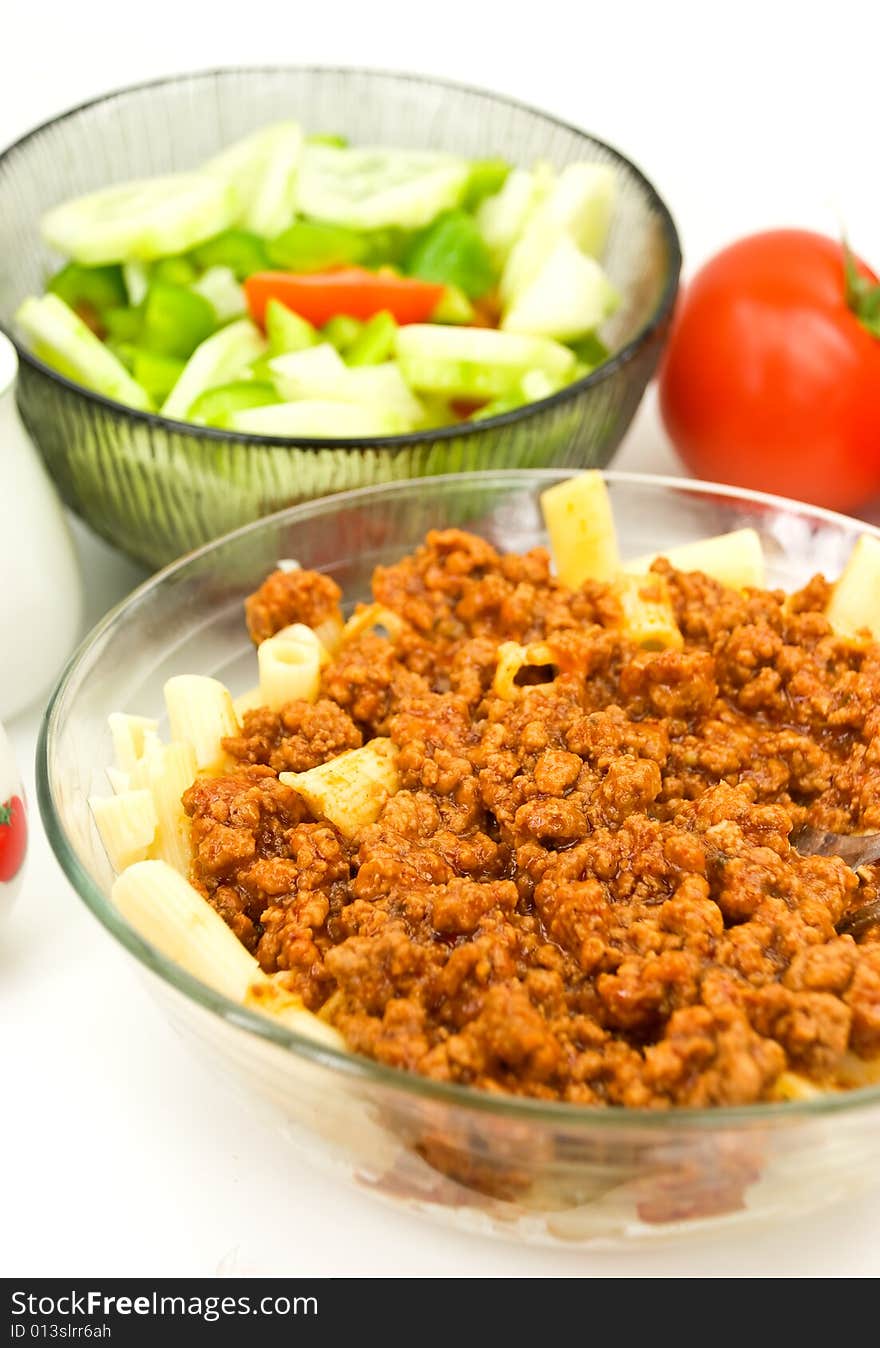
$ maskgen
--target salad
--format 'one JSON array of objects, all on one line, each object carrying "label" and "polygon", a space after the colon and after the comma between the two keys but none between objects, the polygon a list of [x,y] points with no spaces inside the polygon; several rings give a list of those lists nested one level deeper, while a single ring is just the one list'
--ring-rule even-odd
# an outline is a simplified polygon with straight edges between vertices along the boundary
[{"label": "salad", "polygon": [[249,135],[194,171],[116,185],[56,206],[40,222],[44,240],[67,261],[48,281],[45,295],[26,298],[16,314],[20,334],[34,354],[66,377],[112,400],[184,422],[258,435],[338,438],[395,434],[490,417],[550,395],[600,364],[609,353],[596,333],[620,301],[601,264],[613,206],[615,175],[607,165],[577,161],[558,171],[543,163],[526,170],[499,160],[470,160],[443,152],[354,147],[335,136],[305,136],[298,123],[282,122]]}]

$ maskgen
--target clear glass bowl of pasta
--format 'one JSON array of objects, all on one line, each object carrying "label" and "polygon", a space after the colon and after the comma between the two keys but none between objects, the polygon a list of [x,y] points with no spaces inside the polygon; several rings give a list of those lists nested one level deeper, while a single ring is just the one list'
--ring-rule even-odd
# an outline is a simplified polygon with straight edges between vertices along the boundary
[{"label": "clear glass bowl of pasta", "polygon": [[[187,673],[214,675],[237,694],[254,685],[255,656],[243,622],[242,601],[284,557],[331,575],[342,588],[348,608],[369,597],[372,569],[412,551],[431,527],[462,526],[507,551],[521,551],[546,542],[539,493],[567,476],[558,470],[513,470],[369,487],[295,507],[230,534],[166,569],[141,587],[95,629],[70,663],[47,711],[38,752],[38,788],[43,821],[59,861],[80,898],[121,947],[195,1051],[228,1077],[298,1150],[381,1198],[465,1229],[517,1240],[598,1248],[649,1244],[803,1213],[862,1190],[880,1155],[880,1085],[737,1108],[649,1110],[587,1107],[480,1091],[392,1069],[307,1036],[256,1009],[231,1000],[161,953],[126,921],[110,899],[113,874],[90,813],[88,796],[107,791],[105,771],[113,760],[107,714],[117,710],[162,717],[165,679]],[[638,556],[746,527],[758,532],[771,585],[794,590],[819,570],[832,578],[840,574],[859,535],[880,530],[807,505],[713,485],[611,472],[606,477],[624,556]]]}]

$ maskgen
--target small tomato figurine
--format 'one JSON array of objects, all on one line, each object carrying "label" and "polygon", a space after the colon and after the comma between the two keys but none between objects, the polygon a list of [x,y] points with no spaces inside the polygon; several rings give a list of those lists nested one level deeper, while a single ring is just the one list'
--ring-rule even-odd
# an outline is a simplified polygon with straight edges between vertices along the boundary
[{"label": "small tomato figurine", "polygon": [[880,288],[873,273],[841,243],[811,232],[787,228],[749,236],[723,250],[701,268],[685,290],[677,310],[660,375],[660,408],[668,433],[686,465],[699,477],[800,499],[834,509],[852,510],[880,493]]},{"label": "small tomato figurine", "polygon": [[10,906],[19,888],[27,845],[27,823],[24,796],[11,747],[3,727],[0,722],[0,915]]}]

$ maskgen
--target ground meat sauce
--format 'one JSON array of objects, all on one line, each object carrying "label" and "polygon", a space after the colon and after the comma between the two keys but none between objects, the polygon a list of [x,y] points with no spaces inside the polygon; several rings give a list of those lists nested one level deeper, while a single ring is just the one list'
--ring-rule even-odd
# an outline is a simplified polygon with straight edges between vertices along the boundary
[{"label": "ground meat sauce", "polygon": [[[235,765],[226,776],[198,781],[183,799],[193,822],[194,881],[268,973],[277,974],[339,1029],[352,1049],[395,1067],[443,1080],[546,1099],[636,1107],[734,1105],[769,1099],[784,1070],[832,1084],[844,1061],[880,1054],[880,941],[837,936],[834,924],[880,891],[880,867],[853,874],[838,858],[801,858],[789,847],[789,833],[803,821],[838,831],[880,831],[880,645],[835,637],[823,613],[830,587],[819,577],[798,594],[732,591],[703,575],[654,564],[667,581],[685,646],[680,651],[640,651],[623,633],[614,589],[590,581],[573,593],[552,578],[546,551],[503,556],[478,537],[450,530],[432,533],[414,555],[374,574],[374,598],[403,621],[397,639],[369,630],[343,647],[324,671],[320,701],[246,714],[241,734],[224,745]],[[379,734],[398,745],[401,786],[375,822],[348,843],[277,779],[279,771],[308,769]],[[276,572],[246,604],[255,641],[295,621],[315,624],[337,613],[339,589],[324,576]],[[547,641],[555,661],[509,702],[491,692],[499,644]]]}]

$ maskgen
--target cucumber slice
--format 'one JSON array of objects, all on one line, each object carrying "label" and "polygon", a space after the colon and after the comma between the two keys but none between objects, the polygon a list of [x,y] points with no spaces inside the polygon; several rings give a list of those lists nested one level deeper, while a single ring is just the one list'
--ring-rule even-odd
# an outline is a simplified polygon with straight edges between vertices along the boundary
[{"label": "cucumber slice", "polygon": [[615,177],[612,169],[605,165],[578,161],[566,167],[531,207],[506,262],[499,287],[502,299],[508,303],[530,284],[563,235],[569,236],[580,250],[597,258],[605,248],[614,196]]},{"label": "cucumber slice", "polygon": [[49,246],[83,264],[94,265],[135,260],[147,261],[185,251],[231,224],[237,202],[229,184],[219,178],[193,172],[124,183],[66,202],[52,209],[42,218],[41,231]]},{"label": "cucumber slice", "polygon": [[531,211],[548,189],[554,178],[553,171],[547,166],[539,166],[534,172],[518,168],[510,173],[500,191],[483,202],[477,213],[477,222],[496,265],[499,269],[503,267],[516,240],[522,232]]},{"label": "cucumber slice", "polygon": [[318,343],[319,339],[316,329],[306,320],[275,299],[268,299],[265,312],[265,326],[271,354],[276,355],[303,350]]},{"label": "cucumber slice", "polygon": [[268,368],[280,398],[286,401],[310,397],[323,397],[326,385],[346,373],[347,368],[335,348],[328,341],[297,352],[281,355],[268,361]]},{"label": "cucumber slice", "polygon": [[318,399],[344,403],[361,404],[381,409],[393,416],[398,430],[412,429],[422,424],[426,411],[405,381],[397,364],[391,361],[380,364],[349,367],[342,363],[331,347],[323,346],[289,356],[282,356],[270,362],[269,366],[276,389],[284,400],[290,402],[303,399]]},{"label": "cucumber slice", "polygon": [[357,230],[367,230],[393,226],[405,229],[421,228],[442,211],[458,204],[469,174],[469,165],[465,160],[446,153],[375,148],[342,149],[321,145],[308,145],[303,153],[297,192],[297,207],[302,214]]},{"label": "cucumber slice", "polygon": [[517,295],[504,314],[501,325],[504,332],[539,335],[565,341],[576,339],[597,328],[619,304],[619,295],[596,260],[585,255],[569,236],[563,235],[529,284]]},{"label": "cucumber slice", "polygon": [[238,282],[232,269],[226,266],[215,266],[207,269],[202,276],[192,283],[191,290],[206,300],[213,308],[217,322],[222,324],[239,317],[248,312],[244,290]]},{"label": "cucumber slice", "polygon": [[289,121],[268,126],[235,143],[204,166],[205,177],[222,183],[232,191],[234,207],[234,223],[255,234],[266,237],[278,235],[291,224],[295,211],[297,177],[303,152],[304,137],[299,124]]},{"label": "cucumber slice", "polygon": [[229,429],[251,434],[285,437],[289,436],[315,438],[355,438],[399,433],[400,428],[394,414],[375,406],[338,402],[322,399],[309,399],[244,410],[232,415],[228,423]]},{"label": "cucumber slice", "polygon": [[265,352],[267,344],[256,326],[249,319],[241,319],[216,332],[199,345],[189,359],[181,375],[161,409],[163,415],[176,419],[183,419],[198,396],[206,390],[232,381],[242,375],[249,365]]},{"label": "cucumber slice", "polygon": [[490,329],[462,328],[439,325],[409,325],[398,330],[396,346],[398,360],[403,378],[415,390],[475,401],[503,398],[520,394],[522,377],[533,370],[541,370],[551,378],[564,384],[577,363],[573,352],[556,342],[539,336],[528,336]]},{"label": "cucumber slice", "polygon": [[38,298],[27,298],[17,311],[16,320],[35,355],[65,376],[104,396],[141,410],[150,410],[151,402],[147,393],[131,376],[111,350],[101,342],[81,319],[57,296],[51,294]]}]

